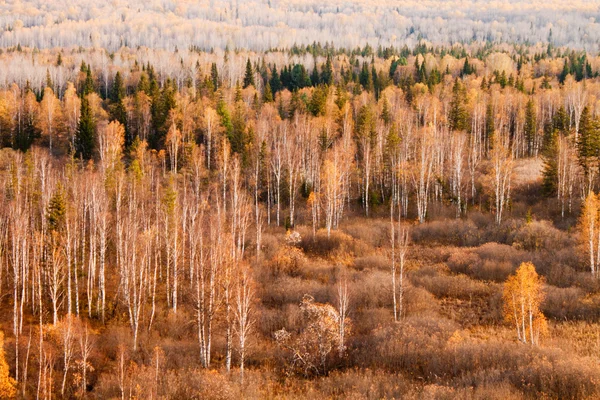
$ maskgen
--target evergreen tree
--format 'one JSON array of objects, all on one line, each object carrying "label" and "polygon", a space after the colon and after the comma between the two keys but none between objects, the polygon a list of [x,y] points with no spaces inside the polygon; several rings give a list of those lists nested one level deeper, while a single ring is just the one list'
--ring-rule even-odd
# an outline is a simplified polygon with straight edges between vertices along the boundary
[{"label": "evergreen tree", "polygon": [[47,69],[46,76],[46,86],[50,88],[54,91],[54,84],[52,78],[50,74],[49,69]]},{"label": "evergreen tree", "polygon": [[586,176],[590,173],[590,169],[597,167],[598,158],[600,147],[600,130],[597,122],[592,117],[588,107],[584,107],[580,120],[577,146],[579,162],[583,169]]},{"label": "evergreen tree", "polygon": [[389,103],[386,96],[384,95],[382,100],[383,104],[382,107],[381,118],[387,126],[388,125],[389,125],[391,121],[391,113],[389,109]]},{"label": "evergreen tree", "polygon": [[117,72],[115,75],[109,97],[112,102],[116,103],[122,100],[126,95],[126,91],[122,77],[121,73]]},{"label": "evergreen tree", "polygon": [[83,88],[83,94],[84,96],[89,94],[95,92],[95,85],[91,70],[89,66],[88,65],[85,72],[86,76]]},{"label": "evergreen tree", "polygon": [[267,82],[264,90],[263,97],[263,102],[268,103],[274,102],[273,101],[273,95],[271,87],[271,83]]},{"label": "evergreen tree", "polygon": [[80,118],[76,134],[76,156],[87,160],[91,159],[94,153],[95,145],[95,123],[94,118],[87,96],[83,96],[81,99],[81,103]]},{"label": "evergreen tree", "polygon": [[525,117],[524,132],[527,143],[528,154],[532,156],[534,151],[533,146],[536,134],[537,128],[537,118],[536,114],[534,101],[530,98],[526,104]]},{"label": "evergreen tree", "polygon": [[282,83],[276,66],[274,66],[273,69],[271,76],[270,83],[269,81],[270,85],[273,95],[274,95],[282,89]]},{"label": "evergreen tree", "polygon": [[225,129],[225,133],[227,137],[231,136],[233,132],[233,126],[231,120],[231,115],[222,95],[218,99],[216,111],[219,116],[221,120],[221,126]]},{"label": "evergreen tree", "polygon": [[65,224],[66,204],[66,200],[65,200],[62,187],[61,188],[60,184],[50,199],[47,209],[46,214],[46,218],[48,225],[48,230],[51,232],[59,232],[63,230]]},{"label": "evergreen tree", "polygon": [[216,63],[212,63],[211,68],[211,79],[213,87],[213,90],[216,91],[220,88],[220,85],[219,76]]},{"label": "evergreen tree", "polygon": [[562,84],[564,84],[566,78],[571,72],[568,58],[565,58],[562,71],[559,76],[559,82]]},{"label": "evergreen tree", "polygon": [[321,75],[320,79],[322,83],[329,86],[333,84],[333,69],[332,65],[331,56],[328,54],[326,62],[322,68]]},{"label": "evergreen tree", "polygon": [[494,119],[494,112],[492,103],[488,102],[486,107],[485,130],[485,134],[487,143],[489,149],[494,141],[495,130]]},{"label": "evergreen tree", "polygon": [[475,72],[472,66],[470,65],[468,57],[466,57],[465,60],[462,71],[463,76],[464,75],[470,75],[474,73]]},{"label": "evergreen tree", "polygon": [[327,94],[327,86],[319,86],[314,89],[309,105],[309,109],[311,113],[315,116],[321,116],[325,115],[326,111]]},{"label": "evergreen tree", "polygon": [[249,58],[247,60],[245,73],[243,81],[243,88],[246,88],[250,86],[254,86],[255,87],[254,73],[252,65]]},{"label": "evergreen tree", "polygon": [[453,96],[450,104],[449,119],[449,126],[451,130],[458,131],[466,131],[468,127],[468,116],[465,105],[466,101],[466,94],[465,89],[458,79],[456,79],[452,91]]},{"label": "evergreen tree", "polygon": [[556,193],[558,178],[558,165],[557,161],[558,155],[558,145],[557,141],[558,137],[558,131],[553,129],[546,142],[543,154],[543,159],[544,163],[543,172],[542,191],[545,196],[552,196]]},{"label": "evergreen tree", "polygon": [[314,67],[312,71],[310,76],[311,84],[314,87],[319,85],[320,83],[320,77],[317,66],[316,61],[315,59]]}]

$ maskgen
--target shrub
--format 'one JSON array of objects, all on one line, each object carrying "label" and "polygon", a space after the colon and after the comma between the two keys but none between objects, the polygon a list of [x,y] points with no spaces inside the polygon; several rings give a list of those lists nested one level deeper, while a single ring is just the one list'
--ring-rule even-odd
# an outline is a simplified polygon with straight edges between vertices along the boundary
[{"label": "shrub", "polygon": [[480,242],[479,231],[473,222],[469,220],[453,219],[448,220],[436,221],[421,224],[411,229],[412,239],[415,243],[423,243],[443,245],[466,246],[477,246]]}]

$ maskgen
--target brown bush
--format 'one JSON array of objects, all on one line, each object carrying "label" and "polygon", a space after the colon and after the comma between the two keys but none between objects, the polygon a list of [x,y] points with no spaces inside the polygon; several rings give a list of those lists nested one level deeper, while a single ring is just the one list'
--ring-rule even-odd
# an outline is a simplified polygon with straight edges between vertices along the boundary
[{"label": "brown bush", "polygon": [[469,220],[453,219],[429,222],[416,226],[411,230],[412,240],[416,243],[422,243],[442,245],[467,246],[475,246],[480,244],[480,237],[478,229],[473,222]]},{"label": "brown bush", "polygon": [[389,258],[381,254],[372,254],[366,256],[355,258],[352,267],[358,270],[371,269],[386,270],[390,270],[391,266],[391,262]]},{"label": "brown bush", "polygon": [[426,289],[435,296],[439,298],[445,298],[470,299],[474,297],[478,297],[487,296],[490,292],[489,287],[483,283],[472,279],[464,275],[448,276],[450,275],[438,275],[436,276],[425,276],[421,277],[415,276],[411,276],[411,280],[413,284],[420,286]]},{"label": "brown bush", "polygon": [[332,231],[328,238],[326,230],[319,230],[314,238],[312,235],[302,235],[302,240],[298,246],[303,249],[306,254],[316,255],[316,256],[349,262],[352,256],[357,257],[367,255],[373,251],[372,247],[359,239],[355,239],[349,235],[339,231]]},{"label": "brown bush", "polygon": [[563,238],[565,235],[560,231],[552,226],[549,221],[535,221],[523,225],[518,231],[517,230],[512,238],[513,244],[517,249],[522,249],[528,251],[537,251],[545,249],[552,249],[558,247],[562,247]]}]

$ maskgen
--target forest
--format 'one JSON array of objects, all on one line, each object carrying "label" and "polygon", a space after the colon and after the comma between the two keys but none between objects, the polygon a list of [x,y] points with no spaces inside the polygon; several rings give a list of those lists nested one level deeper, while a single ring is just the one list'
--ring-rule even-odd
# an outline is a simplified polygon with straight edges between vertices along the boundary
[{"label": "forest", "polygon": [[208,50],[199,45],[175,48],[120,47],[116,52],[99,47],[48,47],[14,43],[1,49],[0,61],[0,398],[229,399],[239,398],[430,399],[600,398],[600,173],[600,57],[593,52],[549,43],[473,43],[438,45],[423,39],[413,45],[339,46],[317,42],[263,50],[225,46]]}]

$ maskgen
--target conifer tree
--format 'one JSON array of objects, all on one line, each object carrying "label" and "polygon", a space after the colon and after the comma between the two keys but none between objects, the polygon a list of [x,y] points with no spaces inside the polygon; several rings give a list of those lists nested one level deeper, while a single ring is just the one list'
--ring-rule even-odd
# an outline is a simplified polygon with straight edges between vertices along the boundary
[{"label": "conifer tree", "polygon": [[50,199],[47,209],[46,216],[49,231],[53,232],[57,232],[62,230],[64,226],[65,221],[66,207],[66,200],[65,200],[62,187],[59,184],[59,186],[54,193]]},{"label": "conifer tree", "polygon": [[76,156],[88,160],[93,157],[95,145],[95,123],[93,114],[87,96],[83,96],[81,99],[81,106],[80,117],[76,134],[76,147],[75,151]]},{"label": "conifer tree", "polygon": [[329,86],[333,84],[333,69],[332,65],[331,56],[329,55],[328,54],[326,62],[322,68],[320,80],[321,82],[322,83]]},{"label": "conifer tree", "polygon": [[526,104],[525,117],[524,132],[527,143],[528,154],[531,156],[533,155],[535,150],[534,147],[535,135],[536,137],[537,120],[534,101],[530,98]]},{"label": "conifer tree", "polygon": [[272,72],[270,82],[269,80],[271,90],[273,94],[274,95],[282,89],[282,83],[276,66],[274,66]]},{"label": "conifer tree", "polygon": [[458,131],[466,131],[468,126],[468,117],[467,112],[465,106],[465,101],[466,95],[464,87],[461,84],[458,79],[456,79],[452,90],[452,94],[453,94],[450,106],[449,119],[449,126],[451,130]]},{"label": "conifer tree", "polygon": [[254,73],[252,65],[250,59],[248,58],[247,60],[245,73],[243,81],[243,88],[246,88],[250,86],[256,86],[255,84]]},{"label": "conifer tree", "polygon": [[216,63],[212,63],[211,68],[211,79],[213,87],[213,90],[216,91],[220,88],[220,83],[218,71]]},{"label": "conifer tree", "polygon": [[265,86],[264,92],[263,95],[263,100],[265,103],[269,103],[273,102],[273,94],[270,82],[267,82]]}]

